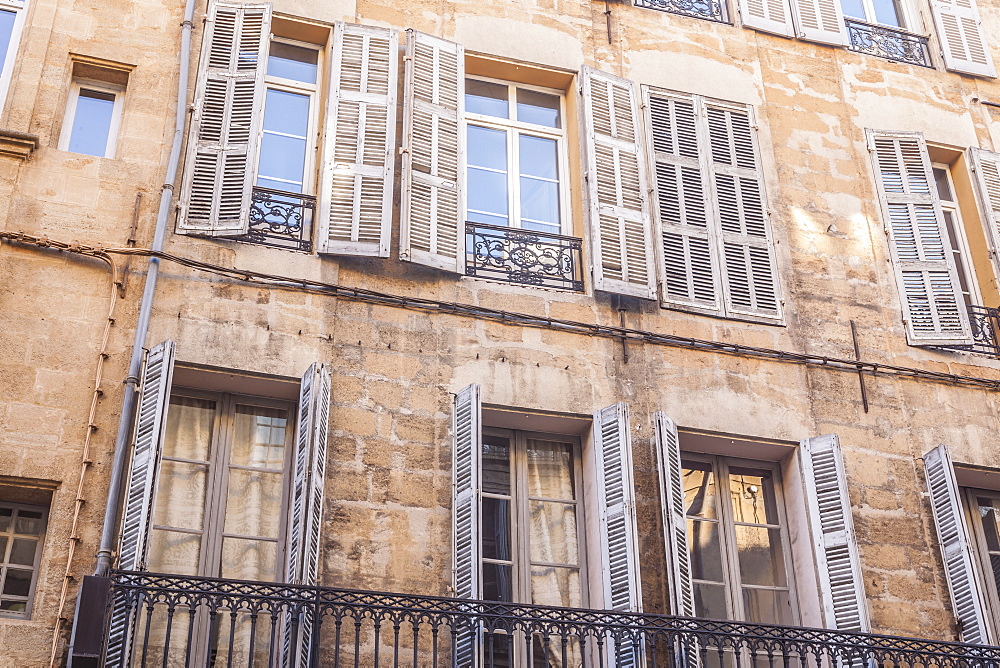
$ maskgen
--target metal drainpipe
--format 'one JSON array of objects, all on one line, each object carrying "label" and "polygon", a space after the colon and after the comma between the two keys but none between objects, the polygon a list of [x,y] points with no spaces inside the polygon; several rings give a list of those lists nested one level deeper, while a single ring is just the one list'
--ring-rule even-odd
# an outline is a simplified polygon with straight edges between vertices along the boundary
[{"label": "metal drainpipe", "polygon": [[[128,456],[138,385],[154,294],[158,276],[159,258],[152,257],[149,261],[128,373],[125,383],[125,394],[116,442],[100,546],[97,555],[95,575],[106,576],[111,567],[117,527],[119,505]],[[182,27],[175,125],[175,130],[166,172],[166,180],[161,190],[161,196],[152,247],[156,251],[162,250],[167,221],[170,213],[187,115],[187,93],[189,77],[191,36],[195,0],[187,0]]]}]

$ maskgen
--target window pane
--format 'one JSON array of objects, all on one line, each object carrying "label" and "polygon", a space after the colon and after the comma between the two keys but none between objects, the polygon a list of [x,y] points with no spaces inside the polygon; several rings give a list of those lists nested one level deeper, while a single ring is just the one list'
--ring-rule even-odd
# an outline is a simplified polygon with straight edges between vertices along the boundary
[{"label": "window pane", "polygon": [[528,481],[528,496],[533,497],[570,500],[575,499],[574,486],[572,445],[564,442],[527,439]]},{"label": "window pane", "polygon": [[507,225],[508,206],[507,177],[506,173],[492,172],[470,167],[468,171],[468,206],[471,216],[473,212],[482,212],[493,215],[496,220],[503,221],[495,224]]},{"label": "window pane", "polygon": [[847,17],[855,18],[864,21],[866,18],[862,0],[841,0],[843,13]]},{"label": "window pane", "polygon": [[554,567],[546,566],[531,566],[531,576],[532,604],[564,607],[582,607],[582,601],[579,570],[575,568]]},{"label": "window pane", "polygon": [[780,530],[738,525],[735,528],[741,575],[743,584],[782,586],[786,585],[786,575]]},{"label": "window pane", "polygon": [[512,558],[510,546],[510,500],[483,497],[482,502],[482,524],[481,528],[482,556],[488,559],[508,560]]},{"label": "window pane", "polygon": [[26,612],[26,602],[24,601],[0,600],[0,610],[14,612]]},{"label": "window pane", "polygon": [[1000,500],[995,500],[988,497],[978,497],[977,502],[982,523],[982,526],[988,549],[992,551],[1000,551],[1000,533],[998,533],[998,522],[1000,518],[996,504],[1000,504]]},{"label": "window pane", "polygon": [[106,155],[108,141],[114,109],[115,93],[81,88],[78,96],[68,148],[72,152],[101,157]]},{"label": "window pane", "polygon": [[150,537],[149,556],[147,560],[147,567],[150,572],[168,573],[180,575],[194,575],[198,574],[201,542],[201,536],[197,534],[184,533],[157,529],[153,529]]},{"label": "window pane", "polygon": [[503,118],[509,118],[508,87],[504,85],[481,81],[473,79],[466,79],[465,105],[466,112]]},{"label": "window pane", "polygon": [[277,538],[281,519],[282,477],[281,473],[271,473],[231,468],[229,472],[229,484],[225,512],[224,532],[229,533],[250,536]]},{"label": "window pane", "polygon": [[488,493],[510,495],[511,491],[510,452],[510,442],[505,438],[486,435],[483,438],[482,467],[482,483],[483,491]]},{"label": "window pane", "polygon": [[951,202],[949,201],[954,201],[951,192],[950,185],[947,178],[947,170],[942,168],[934,167],[933,172],[938,195],[941,200]]},{"label": "window pane", "polygon": [[288,423],[286,410],[255,406],[237,405],[231,459],[231,465],[250,466],[280,470],[284,467],[285,446]]},{"label": "window pane", "polygon": [[744,469],[732,467],[730,471],[729,487],[735,522],[778,524],[778,518],[772,478],[772,472],[752,469]]},{"label": "window pane", "polygon": [[273,541],[265,541],[223,537],[220,572],[221,577],[255,581],[273,582],[275,578],[276,566],[277,544]]},{"label": "window pane", "polygon": [[902,23],[900,19],[899,13],[894,0],[873,0],[875,12],[875,21],[882,24],[901,27]]},{"label": "window pane", "polygon": [[38,542],[35,540],[17,538],[13,540],[8,563],[29,566],[34,566],[35,556]]},{"label": "window pane", "polygon": [[22,509],[18,511],[14,529],[15,534],[40,536],[44,528],[43,515],[42,511],[34,511]]},{"label": "window pane", "polygon": [[0,67],[6,65],[6,60],[7,54],[10,48],[10,42],[17,13],[9,11],[0,11]]},{"label": "window pane", "polygon": [[688,519],[687,527],[692,578],[717,582],[724,582],[722,554],[719,533],[719,525],[713,522]]},{"label": "window pane", "polygon": [[30,589],[33,571],[8,568],[6,574],[3,586],[2,593],[7,595],[22,596],[28,596]]},{"label": "window pane", "polygon": [[493,601],[512,602],[512,570],[510,565],[483,563],[483,584],[482,588],[484,600]]},{"label": "window pane", "polygon": [[763,623],[787,625],[793,623],[791,612],[790,600],[788,592],[784,590],[775,590],[743,588],[743,598],[746,616],[746,621],[753,623]]},{"label": "window pane", "polygon": [[539,223],[548,228],[558,228],[559,222],[559,197],[558,184],[550,181],[542,181],[534,178],[522,177],[520,182],[521,190],[521,215],[526,227],[529,221]]},{"label": "window pane", "polygon": [[517,89],[517,120],[524,122],[556,128],[560,128],[560,98],[556,95],[521,89]]},{"label": "window pane", "polygon": [[521,175],[533,176],[541,178],[555,180],[559,179],[558,168],[558,145],[556,140],[524,135],[519,135],[520,163],[520,169]]},{"label": "window pane", "polygon": [[305,137],[308,132],[310,97],[307,95],[269,88],[266,92],[264,120],[264,131],[292,135],[298,137]]},{"label": "window pane", "polygon": [[558,502],[531,501],[529,505],[530,521],[529,547],[531,560],[537,562],[579,564],[579,540],[577,530],[576,508],[572,505]]},{"label": "window pane", "polygon": [[726,601],[726,591],[724,586],[701,583],[694,583],[693,588],[695,616],[713,619],[729,619]]},{"label": "window pane", "polygon": [[467,152],[469,165],[491,169],[506,173],[508,165],[507,152],[507,131],[468,125],[467,130],[468,143]]},{"label": "window pane", "polygon": [[9,531],[11,525],[13,514],[13,508],[0,508],[0,531]]},{"label": "window pane", "polygon": [[267,69],[267,75],[282,78],[313,84],[317,82],[317,72],[318,54],[317,50],[292,45],[280,42],[270,42]]},{"label": "window pane", "polygon": [[682,466],[682,481],[685,497],[686,515],[708,518],[716,518],[716,487],[715,476],[709,463],[683,461]]},{"label": "window pane", "polygon": [[161,462],[160,477],[154,507],[154,524],[185,529],[199,530],[203,529],[208,473],[207,465],[165,460]]},{"label": "window pane", "polygon": [[167,413],[167,423],[163,453],[164,457],[172,457],[202,461],[208,461],[213,434],[216,402],[208,400],[178,396],[171,396],[169,409]]},{"label": "window pane", "polygon": [[6,562],[7,558],[7,548],[8,538],[5,536],[0,536],[0,563]]},{"label": "window pane", "polygon": [[261,181],[268,180],[275,184],[275,189],[291,192],[301,192],[305,161],[306,143],[305,139],[265,133],[262,139],[257,185],[264,185]]}]

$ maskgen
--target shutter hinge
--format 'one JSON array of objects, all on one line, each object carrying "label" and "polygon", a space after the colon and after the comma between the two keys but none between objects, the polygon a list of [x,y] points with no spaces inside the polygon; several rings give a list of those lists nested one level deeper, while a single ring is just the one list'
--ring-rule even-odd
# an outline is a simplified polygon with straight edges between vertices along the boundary
[{"label": "shutter hinge", "polygon": [[874,151],[875,149],[874,137],[872,134],[868,134],[866,143],[869,151]]},{"label": "shutter hinge", "polygon": [[414,59],[412,55],[404,55],[402,59],[404,62],[413,61]]},{"label": "shutter hinge", "polygon": [[398,151],[400,155],[409,154],[411,149],[407,146],[401,146]]}]

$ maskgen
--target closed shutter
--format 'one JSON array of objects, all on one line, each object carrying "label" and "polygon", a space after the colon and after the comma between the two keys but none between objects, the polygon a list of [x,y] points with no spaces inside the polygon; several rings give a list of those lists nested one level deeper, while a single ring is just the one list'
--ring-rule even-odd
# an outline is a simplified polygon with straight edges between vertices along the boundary
[{"label": "closed shutter", "polygon": [[[131,465],[123,511],[117,567],[122,570],[145,570],[145,565],[156,487],[166,423],[176,346],[169,339],[147,351],[139,390]],[[110,666],[126,665],[131,655],[131,646],[139,609],[134,607],[131,620],[126,610],[117,607],[112,612],[109,624],[106,664]]]},{"label": "closed shutter", "polygon": [[729,314],[740,314],[772,319],[781,319],[781,308],[775,258],[761,171],[755,126],[748,108],[705,103],[708,134],[709,171],[719,228],[722,275],[726,309]]},{"label": "closed shutter", "polygon": [[588,195],[589,231],[595,289],[654,300],[656,289],[652,226],[648,201],[647,166],[638,106],[638,89],[633,82],[584,66],[581,71],[584,118],[584,153],[587,159],[586,175]]},{"label": "closed shutter", "polygon": [[391,229],[398,63],[398,32],[390,29],[339,23],[334,28],[329,104],[330,116],[326,133],[320,199],[320,252],[329,253],[388,257]]},{"label": "closed shutter", "polygon": [[695,98],[646,89],[646,108],[655,168],[656,196],[653,200],[653,212],[660,226],[664,275],[661,285],[661,300],[665,305],[686,307],[718,314],[722,310],[716,242],[708,204],[709,185],[706,181],[703,166],[704,152],[700,149],[698,103]]},{"label": "closed shutter", "polygon": [[792,22],[790,13],[788,0],[739,0],[739,7],[742,21],[745,26],[772,33],[789,37],[793,36]]},{"label": "closed shutter", "polygon": [[972,550],[960,496],[949,451],[946,445],[940,445],[924,455],[925,473],[952,604],[952,610],[961,626],[962,642],[978,644],[989,644],[991,640],[986,619],[982,582]]},{"label": "closed shutter", "polygon": [[946,230],[923,136],[918,133],[902,133],[867,130],[869,149],[872,153],[877,183],[881,197],[885,224],[902,305],[908,340],[911,345],[948,345],[972,343],[971,331]]},{"label": "closed shutter", "polygon": [[687,531],[687,524],[679,442],[676,424],[663,412],[656,412],[654,416],[657,453],[665,545],[668,562],[668,574],[670,590],[670,614],[691,617],[695,615],[692,578]]},{"label": "closed shutter", "polygon": [[[480,386],[473,384],[458,392],[455,398],[453,418],[453,461],[454,491],[453,508],[454,540],[454,589],[456,598],[477,599],[481,596],[480,587],[480,533],[479,528],[480,466],[482,451]],[[475,654],[478,629],[464,629],[459,632],[456,648],[456,666],[472,666]]]},{"label": "closed shutter", "polygon": [[837,435],[831,434],[802,440],[799,459],[817,569],[825,620],[827,628],[845,631],[870,632],[870,628],[858,549],[853,523],[842,452]]},{"label": "closed shutter", "polygon": [[989,47],[974,0],[931,0],[931,5],[946,67],[947,69],[970,74],[992,77],[996,75]]},{"label": "closed shutter", "polygon": [[980,201],[988,229],[988,242],[996,273],[1000,277],[1000,153],[995,153],[982,150],[978,148],[972,148],[971,151],[976,178],[979,187]]},{"label": "closed shutter", "polygon": [[840,0],[791,0],[791,6],[795,23],[796,35],[800,38],[825,44],[840,45],[847,45],[849,41]]},{"label": "closed shutter", "polygon": [[180,201],[181,213],[177,227],[177,232],[213,236],[241,235],[247,232],[253,184],[263,118],[264,82],[271,22],[271,4],[252,5],[213,3],[210,9],[203,43],[197,89],[188,144],[183,187]]},{"label": "closed shutter", "polygon": [[407,43],[403,133],[401,259],[464,274],[464,132],[462,121],[464,110],[464,49],[459,45],[410,30]]}]

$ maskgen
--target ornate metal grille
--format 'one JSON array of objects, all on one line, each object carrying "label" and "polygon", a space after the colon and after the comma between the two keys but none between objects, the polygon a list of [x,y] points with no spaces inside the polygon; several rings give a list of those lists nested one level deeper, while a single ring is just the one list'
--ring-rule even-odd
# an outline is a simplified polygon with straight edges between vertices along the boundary
[{"label": "ornate metal grille", "polygon": [[466,222],[466,275],[524,284],[583,292],[584,288],[582,272],[582,239],[522,229]]},{"label": "ornate metal grille", "polygon": [[731,23],[726,8],[726,2],[718,0],[634,0],[635,6],[647,8],[723,23]]},{"label": "ornate metal grille", "polygon": [[253,187],[248,234],[234,238],[242,241],[263,245],[307,252],[311,252],[312,246],[311,237],[316,206],[316,199],[312,196],[258,187]]},{"label": "ornate metal grille", "polygon": [[933,67],[930,57],[927,37],[907,32],[900,29],[866,23],[847,18],[845,22],[848,30],[851,50],[861,52],[895,61],[931,68]]},{"label": "ornate metal grille", "polygon": [[941,346],[945,348],[978,353],[1000,358],[1000,309],[973,305],[967,306],[974,342],[971,346]]},{"label": "ornate metal grille", "polygon": [[[636,665],[635,655],[645,654],[644,665],[806,667],[892,666],[896,668],[995,668],[1000,660],[1000,647],[796,627],[741,623],[659,615],[522,605],[437,597],[118,571],[106,582],[110,589],[109,608],[124,611],[135,628],[133,647],[115,653],[108,648],[105,634],[105,656],[121,656],[121,665],[248,665],[397,666],[495,667],[512,665],[515,654],[529,658],[529,665]],[[312,626],[310,646],[282,642],[283,634],[293,638],[306,619]]]}]

